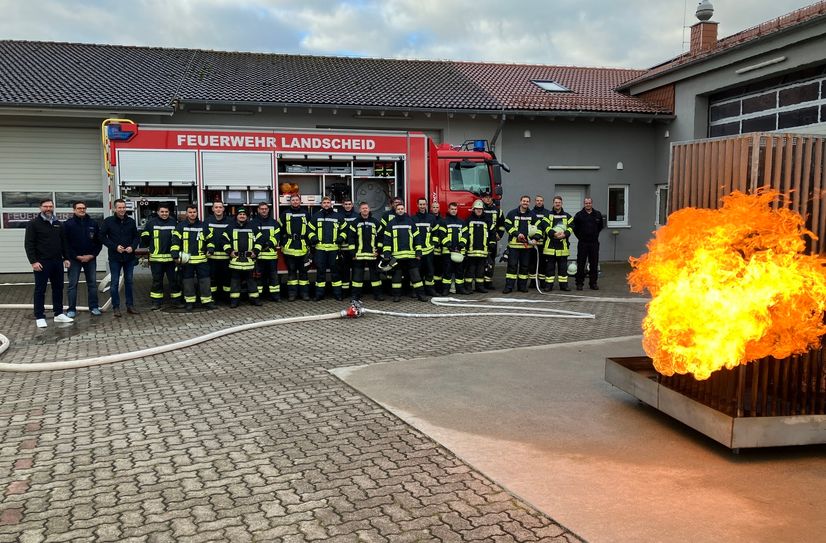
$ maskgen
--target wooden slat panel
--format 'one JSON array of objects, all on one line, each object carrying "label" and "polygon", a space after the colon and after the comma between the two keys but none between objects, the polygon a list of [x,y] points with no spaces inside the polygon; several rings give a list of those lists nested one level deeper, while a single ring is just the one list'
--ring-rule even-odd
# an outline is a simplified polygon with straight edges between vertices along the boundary
[{"label": "wooden slat panel", "polygon": [[691,145],[691,166],[690,173],[691,185],[689,188],[689,197],[688,206],[697,207],[699,188],[697,180],[699,175],[700,167],[699,157],[700,153],[700,143],[695,143]]},{"label": "wooden slat panel", "polygon": [[731,193],[733,189],[733,162],[735,141],[730,139],[725,141],[725,152],[724,175],[724,192],[726,195]]},{"label": "wooden slat panel", "polygon": [[[782,192],[781,182],[783,162],[784,137],[775,137],[773,140],[774,164],[774,168],[771,179],[769,183],[770,187],[779,192]],[[776,204],[772,207],[777,208]]]},{"label": "wooden slat panel", "polygon": [[792,173],[794,162],[794,136],[789,135],[786,138],[784,149],[784,159],[781,192],[784,196],[787,196],[792,186]]},{"label": "wooden slat panel", "polygon": [[796,209],[808,222],[810,218],[809,212],[811,199],[810,189],[811,185],[812,164],[815,139],[808,136],[805,140],[803,158],[803,165],[801,177],[802,182],[799,193],[796,196],[797,207]]},{"label": "wooden slat panel", "polygon": [[756,133],[758,134],[754,134],[750,142],[750,158],[749,179],[748,184],[750,193],[756,191],[759,186],[759,175],[760,151],[761,147],[760,143],[763,138],[762,134]]},{"label": "wooden slat panel", "polygon": [[701,143],[700,161],[702,176],[700,180],[702,189],[698,206],[702,208],[710,208],[710,184],[711,180],[710,172],[712,153],[712,144],[708,142]]},{"label": "wooden slat panel", "polygon": [[790,192],[788,200],[788,207],[794,211],[800,213],[800,205],[801,197],[800,193],[802,182],[801,178],[802,174],[804,143],[805,138],[796,138],[794,154],[794,162],[791,181]]},{"label": "wooden slat panel", "polygon": [[764,139],[764,163],[762,172],[762,176],[760,180],[760,186],[770,186],[772,175],[772,170],[774,154],[773,153],[775,138],[774,136],[766,136]]},{"label": "wooden slat panel", "polygon": [[750,168],[749,157],[750,144],[749,140],[744,138],[745,139],[740,140],[740,153],[736,160],[736,170],[738,173],[735,182],[735,189],[746,193],[749,189],[749,172]]}]

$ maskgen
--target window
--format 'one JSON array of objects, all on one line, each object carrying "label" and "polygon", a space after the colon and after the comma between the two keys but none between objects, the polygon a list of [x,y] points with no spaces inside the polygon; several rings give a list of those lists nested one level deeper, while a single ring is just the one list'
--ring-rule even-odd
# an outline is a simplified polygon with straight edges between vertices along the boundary
[{"label": "window", "polygon": [[491,187],[491,181],[489,167],[484,163],[478,162],[462,161],[462,162],[450,162],[450,190],[455,191],[467,191],[479,194],[482,189]]},{"label": "window", "polygon": [[669,205],[669,190],[667,184],[661,184],[656,186],[656,192],[657,212],[655,220],[655,226],[659,227],[665,225],[667,221]]},{"label": "window", "polygon": [[608,190],[608,210],[607,227],[629,226],[628,211],[628,197],[629,185],[609,185]]},{"label": "window", "polygon": [[23,229],[30,220],[39,214],[40,200],[51,198],[55,205],[54,213],[59,220],[63,221],[74,216],[72,206],[75,201],[82,200],[87,202],[87,215],[94,219],[103,220],[103,192],[54,192],[16,191],[5,191],[0,194],[2,198],[2,220],[1,224],[3,229]]},{"label": "window", "polygon": [[570,89],[563,86],[558,83],[551,80],[532,80],[532,84],[533,83],[541,88],[546,91],[553,92],[571,92]]}]

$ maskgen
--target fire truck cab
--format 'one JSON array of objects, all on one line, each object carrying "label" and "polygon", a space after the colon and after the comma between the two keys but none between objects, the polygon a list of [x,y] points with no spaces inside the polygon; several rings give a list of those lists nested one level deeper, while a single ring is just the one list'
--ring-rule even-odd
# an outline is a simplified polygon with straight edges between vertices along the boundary
[{"label": "fire truck cab", "polygon": [[161,202],[171,203],[173,216],[183,217],[187,204],[196,204],[202,217],[209,215],[214,202],[223,201],[232,215],[239,206],[248,206],[253,215],[259,202],[273,204],[275,217],[293,194],[300,194],[302,204],[311,208],[320,205],[322,197],[329,196],[337,207],[347,195],[357,204],[366,201],[374,212],[384,211],[394,197],[401,196],[413,212],[417,198],[440,202],[444,211],[449,202],[458,202],[461,216],[467,215],[473,202],[484,191],[490,191],[498,201],[502,196],[501,170],[508,167],[498,161],[485,140],[475,140],[458,147],[435,143],[424,134],[412,132],[307,130],[154,125],[139,125],[127,119],[108,119],[102,125],[102,140],[107,170],[111,181],[111,199],[122,197],[140,226],[154,213]]}]

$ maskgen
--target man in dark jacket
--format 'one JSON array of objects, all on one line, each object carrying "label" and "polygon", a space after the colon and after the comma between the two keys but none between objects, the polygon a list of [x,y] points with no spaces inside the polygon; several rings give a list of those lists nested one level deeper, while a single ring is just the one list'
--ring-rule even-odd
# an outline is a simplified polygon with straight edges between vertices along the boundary
[{"label": "man in dark jacket", "polygon": [[316,268],[315,301],[323,300],[325,294],[327,270],[329,269],[333,294],[336,300],[343,300],[342,284],[338,266],[336,262],[340,245],[346,242],[346,224],[340,214],[333,209],[331,199],[325,195],[321,203],[321,209],[311,218],[309,235],[310,243],[315,248],[314,263]]},{"label": "man in dark jacket", "polygon": [[63,270],[69,266],[68,251],[64,229],[54,215],[54,202],[50,199],[45,199],[40,202],[40,214],[32,219],[26,226],[24,246],[28,259],[32,266],[35,281],[34,298],[34,314],[38,328],[45,328],[47,324],[45,317],[45,293],[47,285],[51,283],[54,317],[56,323],[71,323],[73,319],[64,314],[62,305],[63,295]]},{"label": "man in dark jacket", "polygon": [[136,262],[135,251],[138,247],[140,239],[135,221],[126,214],[126,203],[122,198],[114,201],[115,209],[115,214],[105,219],[100,233],[102,242],[108,249],[108,254],[111,277],[111,298],[114,317],[121,317],[119,289],[120,274],[122,269],[124,278],[127,312],[131,314],[139,313],[134,307],[133,286],[133,273]]},{"label": "man in dark jacket", "polygon": [[589,266],[589,285],[592,290],[599,290],[597,283],[598,277],[599,235],[604,226],[604,217],[598,210],[593,209],[592,199],[588,196],[584,201],[584,207],[574,217],[572,223],[573,234],[578,238],[577,265],[577,272],[575,278],[577,290],[583,290],[586,258]]},{"label": "man in dark jacket", "polygon": [[405,205],[400,203],[396,205],[396,213],[383,231],[382,252],[382,258],[385,263],[390,263],[395,258],[396,264],[392,271],[392,284],[393,302],[401,302],[402,274],[406,274],[411,286],[418,300],[426,302],[430,300],[425,295],[423,284],[419,271],[418,262],[422,255],[422,244],[420,240],[418,229],[413,219],[405,213]]},{"label": "man in dark jacket", "polygon": [[73,319],[76,315],[77,291],[81,270],[85,275],[88,297],[88,306],[92,315],[97,316],[102,315],[99,306],[96,279],[96,258],[102,248],[100,237],[100,230],[98,222],[87,215],[87,203],[83,201],[78,201],[73,204],[74,216],[68,219],[64,224],[70,262],[69,273],[68,298],[68,307],[67,316]]}]

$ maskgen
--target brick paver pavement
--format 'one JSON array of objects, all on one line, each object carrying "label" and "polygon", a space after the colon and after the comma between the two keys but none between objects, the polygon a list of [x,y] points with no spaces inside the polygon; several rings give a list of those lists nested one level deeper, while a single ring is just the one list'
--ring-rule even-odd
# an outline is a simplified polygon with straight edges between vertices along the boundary
[{"label": "brick paver pavement", "polygon": [[[418,319],[366,316],[360,319],[298,323],[249,331],[180,351],[112,365],[48,373],[0,373],[0,541],[407,541],[576,541],[578,537],[502,489],[448,451],[329,374],[329,368],[405,360],[418,357],[638,334],[644,305],[582,302],[560,304],[560,308],[597,313],[596,321],[499,318]],[[37,330],[26,310],[2,310],[0,328],[14,343],[2,361],[19,363],[68,359],[126,351],[187,338],[237,324],[285,316],[325,313],[342,308],[339,302],[269,304],[188,314],[167,311],[95,318],[85,314],[73,325]],[[585,295],[623,295],[624,266],[614,266],[602,281],[603,290]],[[433,313],[446,311],[427,303],[367,303],[376,308]],[[19,287],[0,287],[0,303],[27,301],[32,291]],[[141,275],[138,296],[145,307],[147,283]]]}]

